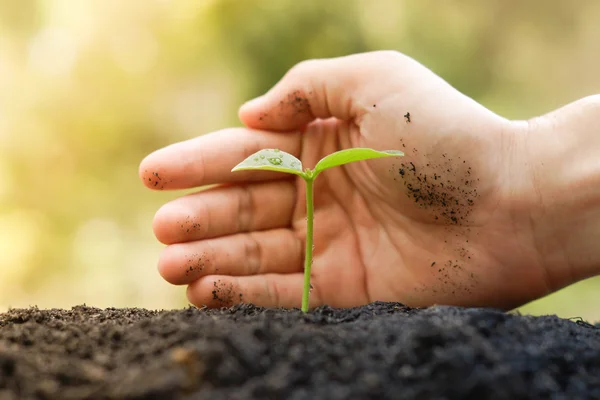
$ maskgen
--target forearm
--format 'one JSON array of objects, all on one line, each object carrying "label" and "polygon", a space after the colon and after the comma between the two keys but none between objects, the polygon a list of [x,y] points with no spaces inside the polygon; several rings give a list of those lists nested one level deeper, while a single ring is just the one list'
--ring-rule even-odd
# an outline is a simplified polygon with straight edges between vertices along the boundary
[{"label": "forearm", "polygon": [[600,96],[593,96],[575,102],[547,115],[528,121],[521,140],[522,156],[519,161],[522,165],[529,186],[528,195],[530,226],[532,230],[532,239],[539,253],[540,261],[547,270],[552,291],[587,277],[600,274]]}]

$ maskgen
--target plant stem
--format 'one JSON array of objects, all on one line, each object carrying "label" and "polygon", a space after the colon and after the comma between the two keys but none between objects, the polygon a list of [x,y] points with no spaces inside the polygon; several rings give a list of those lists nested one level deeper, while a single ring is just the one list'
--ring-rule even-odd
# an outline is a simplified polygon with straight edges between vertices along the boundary
[{"label": "plant stem", "polygon": [[313,247],[313,213],[314,209],[313,202],[313,188],[314,178],[313,176],[305,178],[306,186],[306,218],[307,222],[306,237],[305,264],[304,271],[304,285],[302,301],[302,312],[308,312],[309,306],[310,285]]}]

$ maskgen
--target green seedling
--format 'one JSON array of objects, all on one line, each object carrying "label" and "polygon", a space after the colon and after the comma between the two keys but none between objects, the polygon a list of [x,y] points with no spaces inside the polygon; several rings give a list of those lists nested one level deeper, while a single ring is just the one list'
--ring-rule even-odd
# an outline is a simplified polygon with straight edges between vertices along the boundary
[{"label": "green seedling", "polygon": [[318,175],[326,169],[346,164],[352,162],[386,157],[403,156],[404,152],[393,150],[378,151],[368,148],[353,148],[332,153],[320,160],[313,169],[307,168],[303,170],[302,162],[292,155],[277,149],[263,149],[250,156],[233,168],[232,171],[253,170],[266,170],[294,174],[302,178],[306,184],[306,207],[307,222],[304,279],[302,302],[301,310],[307,313],[309,305],[309,297],[311,286],[310,282],[312,261],[313,243],[313,193],[314,181]]}]

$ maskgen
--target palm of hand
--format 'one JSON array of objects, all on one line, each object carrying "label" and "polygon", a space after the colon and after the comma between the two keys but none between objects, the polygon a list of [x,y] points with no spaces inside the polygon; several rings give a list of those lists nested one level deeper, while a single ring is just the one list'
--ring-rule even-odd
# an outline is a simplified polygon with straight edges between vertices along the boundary
[{"label": "palm of hand", "polygon": [[[304,135],[303,153],[310,155],[310,163],[334,151],[349,147],[371,147],[379,149],[402,149],[407,157],[355,163],[324,172],[315,183],[315,250],[312,277],[316,304],[351,306],[377,300],[402,302],[414,306],[423,306],[438,303],[463,305],[476,304],[508,308],[518,305],[547,291],[542,268],[537,264],[535,255],[522,250],[522,237],[504,234],[519,228],[512,209],[498,206],[499,199],[508,196],[501,181],[503,170],[501,152],[503,122],[484,108],[466,100],[451,88],[446,96],[454,97],[452,104],[464,105],[463,110],[454,106],[452,116],[428,113],[427,118],[435,123],[420,124],[419,113],[412,112],[412,122],[389,117],[387,109],[406,110],[406,105],[383,102],[377,106],[378,110],[364,115],[359,125],[330,121],[319,121],[310,125]],[[298,201],[294,228],[302,239],[304,234],[304,202]],[[443,129],[454,124],[456,114],[469,116],[457,130]],[[434,110],[423,101],[417,108]],[[488,132],[476,131],[481,125],[489,128]],[[530,260],[530,265],[523,265],[522,259]],[[318,155],[313,149],[322,149]]]}]

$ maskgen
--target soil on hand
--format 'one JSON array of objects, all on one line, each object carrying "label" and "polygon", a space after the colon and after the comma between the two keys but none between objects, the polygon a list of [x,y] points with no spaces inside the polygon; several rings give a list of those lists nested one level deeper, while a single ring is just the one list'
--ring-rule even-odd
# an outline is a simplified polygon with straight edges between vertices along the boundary
[{"label": "soil on hand", "polygon": [[15,309],[0,315],[0,399],[382,399],[466,398],[479,399],[552,398],[600,398],[600,328],[581,321],[513,315],[492,310],[437,307],[419,310],[392,303],[374,303],[367,306],[344,310],[322,307],[306,315],[297,310],[267,309],[244,305],[222,310],[190,309],[174,311],[151,311],[139,309],[99,309],[81,306],[68,310]]}]

